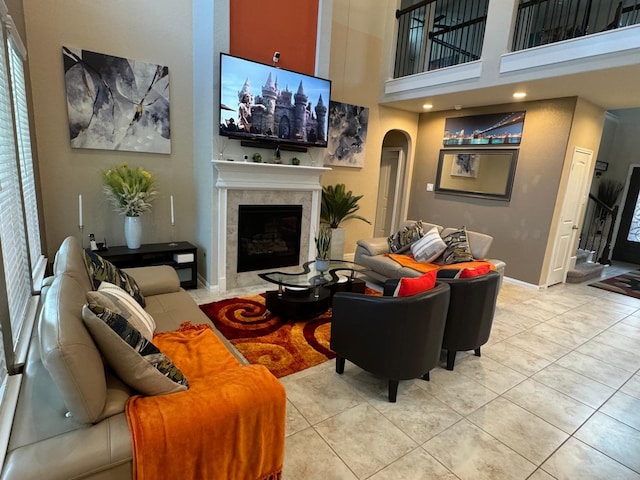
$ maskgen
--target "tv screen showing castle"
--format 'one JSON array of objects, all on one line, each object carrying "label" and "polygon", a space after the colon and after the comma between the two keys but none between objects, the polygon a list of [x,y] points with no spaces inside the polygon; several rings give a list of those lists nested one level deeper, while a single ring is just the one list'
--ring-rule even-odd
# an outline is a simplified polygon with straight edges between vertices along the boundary
[{"label": "tv screen showing castle", "polygon": [[222,54],[220,76],[220,134],[231,137],[319,146],[326,147],[327,141],[328,118],[327,114],[331,90],[331,81],[224,54]]}]

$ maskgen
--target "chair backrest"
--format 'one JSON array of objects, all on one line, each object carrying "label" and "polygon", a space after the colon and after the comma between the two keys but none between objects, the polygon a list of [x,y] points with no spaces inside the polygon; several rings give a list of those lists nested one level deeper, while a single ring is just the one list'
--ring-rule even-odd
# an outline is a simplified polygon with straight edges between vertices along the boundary
[{"label": "chair backrest", "polygon": [[385,297],[346,293],[338,293],[334,296],[331,333],[331,348],[334,352],[370,372],[388,379],[401,380],[419,377],[438,365],[449,300],[449,286],[444,283],[437,283],[432,290],[406,297]]},{"label": "chair backrest", "polygon": [[443,348],[459,351],[475,349],[487,342],[490,335],[498,294],[500,281],[500,273],[492,271],[487,274],[465,279],[437,279],[450,285],[451,289],[447,320],[443,340]]}]

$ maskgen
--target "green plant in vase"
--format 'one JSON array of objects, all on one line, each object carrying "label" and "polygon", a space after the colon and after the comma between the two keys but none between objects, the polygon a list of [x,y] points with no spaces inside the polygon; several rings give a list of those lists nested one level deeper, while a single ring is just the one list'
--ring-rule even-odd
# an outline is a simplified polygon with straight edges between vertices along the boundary
[{"label": "green plant in vase", "polygon": [[259,153],[254,153],[252,156],[252,158],[253,162],[257,163],[261,163],[262,161],[262,155]]},{"label": "green plant in vase", "polygon": [[315,237],[316,253],[316,270],[322,273],[328,269],[330,255],[330,251],[332,235],[332,230],[325,225],[321,225],[320,229]]}]

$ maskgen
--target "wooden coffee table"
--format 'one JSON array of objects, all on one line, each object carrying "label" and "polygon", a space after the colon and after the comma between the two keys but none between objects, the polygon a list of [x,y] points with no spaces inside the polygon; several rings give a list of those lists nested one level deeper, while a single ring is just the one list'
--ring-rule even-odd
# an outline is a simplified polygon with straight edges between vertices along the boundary
[{"label": "wooden coffee table", "polygon": [[309,318],[322,314],[330,308],[333,295],[339,291],[365,293],[365,282],[355,276],[358,271],[362,271],[366,269],[354,263],[341,260],[330,260],[328,270],[324,272],[320,272],[315,269],[315,261],[306,262],[302,266],[302,271],[292,273],[288,272],[276,271],[258,274],[259,277],[278,286],[278,290],[270,290],[266,292],[266,308],[273,313],[280,316],[283,320]]}]

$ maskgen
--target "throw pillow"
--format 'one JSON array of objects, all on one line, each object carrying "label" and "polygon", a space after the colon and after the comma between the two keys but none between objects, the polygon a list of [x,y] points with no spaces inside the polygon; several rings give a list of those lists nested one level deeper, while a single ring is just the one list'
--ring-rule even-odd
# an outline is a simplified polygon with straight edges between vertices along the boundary
[{"label": "throw pillow", "polygon": [[[394,279],[397,283],[393,292],[393,297],[403,297],[413,295],[430,290],[435,286],[436,280],[437,270],[433,270],[418,277],[410,278],[405,277],[398,279]],[[388,288],[387,284],[385,284],[385,290],[389,289]]]},{"label": "throw pillow", "polygon": [[433,227],[428,231],[417,241],[411,244],[410,249],[416,261],[421,262],[430,263],[441,255],[445,250],[447,246],[440,236],[437,227]]},{"label": "throw pillow", "polygon": [[421,219],[412,224],[404,227],[388,238],[389,247],[390,253],[402,253],[408,250],[413,242],[418,241],[425,233]]},{"label": "throw pillow", "polygon": [[114,371],[127,385],[145,395],[159,395],[183,391],[188,388],[188,382],[182,373],[152,342],[147,339],[122,316],[100,305],[90,303],[83,306],[82,315],[86,325],[98,347],[108,363]]},{"label": "throw pillow", "polygon": [[447,235],[443,239],[447,246],[442,255],[442,264],[452,264],[472,261],[473,259],[467,237],[466,229],[463,225],[463,227]]},{"label": "throw pillow", "polygon": [[104,281],[117,285],[125,290],[143,307],[145,306],[145,301],[139,287],[133,278],[110,262],[89,249],[84,249],[85,262],[89,276],[96,290],[99,288],[100,284]]},{"label": "throw pillow", "polygon": [[476,267],[466,268],[462,269],[460,273],[459,278],[470,278],[486,274],[490,271],[490,265],[480,265]]},{"label": "throw pillow", "polygon": [[115,285],[103,281],[97,292],[91,291],[86,294],[88,302],[97,304],[109,309],[122,316],[133,326],[141,332],[146,339],[152,340],[156,327],[156,323],[152,316],[145,311],[128,292]]}]

